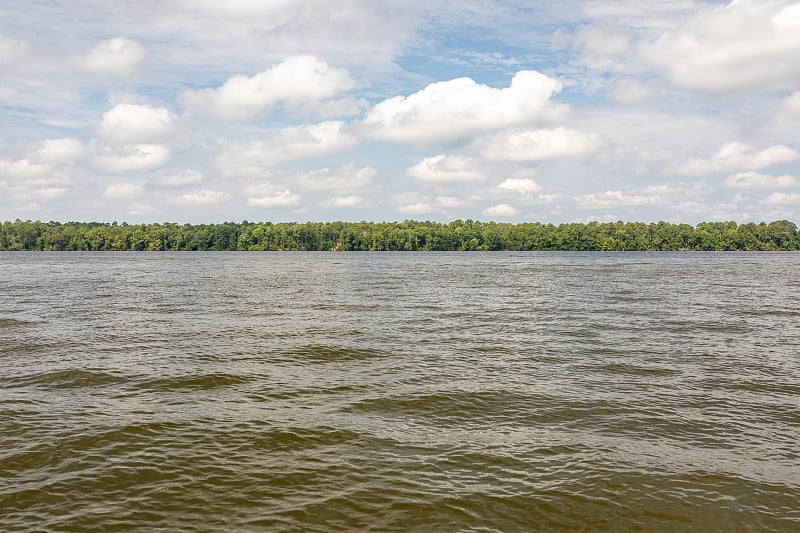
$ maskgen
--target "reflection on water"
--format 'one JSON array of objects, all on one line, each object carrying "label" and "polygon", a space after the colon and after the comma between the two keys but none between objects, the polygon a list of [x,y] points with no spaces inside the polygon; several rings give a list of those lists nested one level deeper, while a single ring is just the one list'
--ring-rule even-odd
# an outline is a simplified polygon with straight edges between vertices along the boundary
[{"label": "reflection on water", "polygon": [[202,253],[136,254],[4,253],[0,263],[0,531],[78,530],[415,531],[795,531],[800,530],[800,398],[799,254],[519,253]]}]

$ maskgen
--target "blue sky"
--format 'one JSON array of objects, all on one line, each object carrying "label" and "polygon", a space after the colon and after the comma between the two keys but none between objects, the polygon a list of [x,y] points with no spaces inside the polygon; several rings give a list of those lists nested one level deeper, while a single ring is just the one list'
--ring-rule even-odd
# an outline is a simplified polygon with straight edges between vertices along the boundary
[{"label": "blue sky", "polygon": [[334,4],[315,0],[28,1],[0,5],[0,219],[211,222],[251,220],[282,221],[457,219],[558,222],[635,220],[697,223],[706,220],[767,221],[800,217],[800,2],[783,0],[546,2],[453,0],[345,0]]}]

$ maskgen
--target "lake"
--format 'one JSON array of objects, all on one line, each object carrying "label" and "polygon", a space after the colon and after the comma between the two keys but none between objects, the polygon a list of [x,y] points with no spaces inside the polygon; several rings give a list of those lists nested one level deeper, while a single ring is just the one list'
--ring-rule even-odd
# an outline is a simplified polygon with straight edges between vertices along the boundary
[{"label": "lake", "polygon": [[213,253],[6,253],[0,254],[0,531],[481,531],[799,531],[800,520],[800,253]]}]

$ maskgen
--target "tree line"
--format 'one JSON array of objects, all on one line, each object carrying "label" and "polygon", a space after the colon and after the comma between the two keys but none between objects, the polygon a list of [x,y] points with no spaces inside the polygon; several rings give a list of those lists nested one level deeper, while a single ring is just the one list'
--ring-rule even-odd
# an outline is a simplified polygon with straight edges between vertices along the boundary
[{"label": "tree line", "polygon": [[11,221],[0,223],[0,251],[249,251],[392,251],[396,250],[419,251],[503,250],[518,251],[727,251],[800,250],[800,234],[795,223],[784,220],[767,223],[705,222],[692,226],[687,224],[627,222],[546,224],[542,223],[495,223],[460,219],[446,224],[428,221],[378,222],[316,222],[294,223],[251,222],[189,225],[172,223],[157,223],[130,225],[126,223]]}]

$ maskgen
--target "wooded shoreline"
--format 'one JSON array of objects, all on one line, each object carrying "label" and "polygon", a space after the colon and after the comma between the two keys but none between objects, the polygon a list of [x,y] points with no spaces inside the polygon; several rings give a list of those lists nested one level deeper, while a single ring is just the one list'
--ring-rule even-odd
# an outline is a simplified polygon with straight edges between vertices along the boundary
[{"label": "wooded shoreline", "polygon": [[255,222],[200,224],[155,223],[132,225],[126,223],[13,221],[0,223],[0,250],[5,251],[398,251],[465,251],[469,250],[552,251],[759,251],[800,250],[800,233],[795,223],[784,220],[767,223],[703,222],[695,226],[686,224],[629,222],[544,224],[540,223],[498,223],[458,219],[447,224],[427,221],[379,222],[327,222],[285,223]]}]

